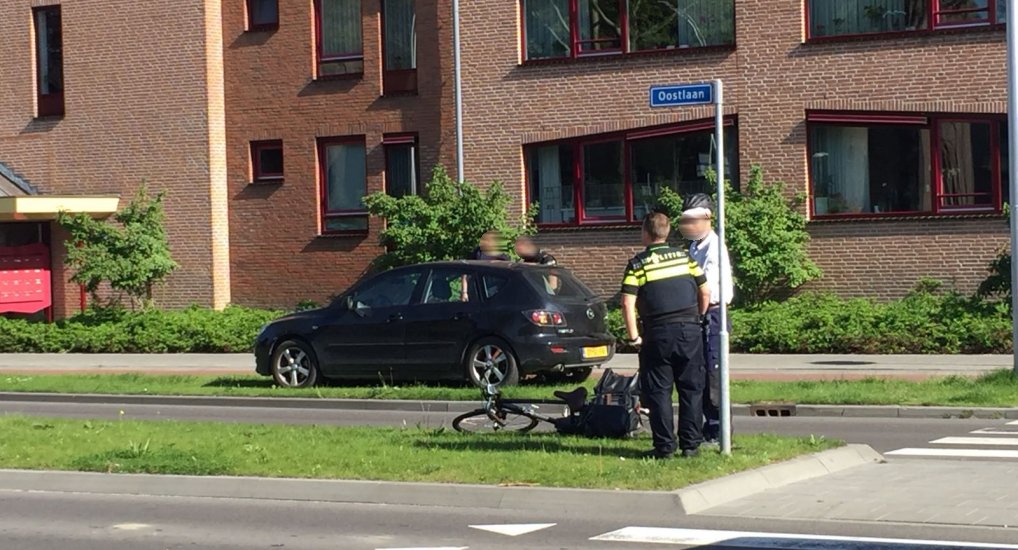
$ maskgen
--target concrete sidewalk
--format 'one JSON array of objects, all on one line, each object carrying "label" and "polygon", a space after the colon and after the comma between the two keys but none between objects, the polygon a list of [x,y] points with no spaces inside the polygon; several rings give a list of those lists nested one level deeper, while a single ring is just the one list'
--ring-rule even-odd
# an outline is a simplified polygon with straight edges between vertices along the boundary
[{"label": "concrete sidewalk", "polygon": [[[1007,355],[759,355],[736,354],[732,356],[732,375],[734,379],[751,380],[823,380],[879,377],[918,380],[931,377],[953,375],[976,376],[995,370],[1012,367],[1012,357]],[[0,354],[0,372],[9,374],[104,373],[198,374],[217,375],[254,373],[254,357],[246,354]],[[622,371],[633,371],[637,366],[637,355],[621,354],[605,366]]]}]

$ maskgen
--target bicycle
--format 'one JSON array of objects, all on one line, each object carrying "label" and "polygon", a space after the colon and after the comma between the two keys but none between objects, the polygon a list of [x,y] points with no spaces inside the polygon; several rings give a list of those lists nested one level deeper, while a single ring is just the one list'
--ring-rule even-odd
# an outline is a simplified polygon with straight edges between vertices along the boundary
[{"label": "bicycle", "polygon": [[[572,411],[581,409],[587,401],[588,391],[584,386],[569,392],[555,391],[554,395],[558,400],[505,400],[498,387],[488,383],[482,390],[484,406],[456,417],[452,423],[453,428],[459,432],[474,433],[505,432],[527,433],[543,422],[555,425],[559,419],[569,417]],[[564,406],[564,412],[560,418],[538,413],[539,404],[552,404]]]},{"label": "bicycle", "polygon": [[[507,400],[503,398],[499,387],[489,383],[481,389],[485,404],[482,407],[460,415],[453,420],[452,425],[456,431],[471,433],[505,432],[526,433],[532,430],[541,422],[549,423],[558,429],[565,426],[559,423],[568,420],[574,411],[580,411],[586,406],[589,393],[586,387],[579,387],[571,391],[554,391],[555,400]],[[559,417],[549,416],[536,412],[540,404],[551,404],[564,406],[564,413]],[[636,402],[636,410],[639,416],[639,429],[646,425],[649,411]],[[483,379],[488,379],[485,372]]]}]

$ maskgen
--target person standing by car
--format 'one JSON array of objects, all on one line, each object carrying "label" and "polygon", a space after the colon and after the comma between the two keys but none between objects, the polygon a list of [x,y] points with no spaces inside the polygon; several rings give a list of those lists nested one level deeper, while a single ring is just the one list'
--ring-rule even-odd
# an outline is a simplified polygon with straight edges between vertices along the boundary
[{"label": "person standing by car", "polygon": [[690,196],[684,201],[680,224],[680,229],[684,237],[691,241],[689,253],[702,269],[706,277],[710,291],[710,306],[705,317],[704,344],[707,384],[704,394],[704,440],[713,443],[720,439],[720,323],[721,289],[726,305],[731,304],[734,294],[734,287],[728,250],[721,246],[719,237],[712,227],[713,203],[708,195],[701,193]]},{"label": "person standing by car", "polygon": [[[630,260],[626,269],[622,286],[623,311],[630,344],[639,348],[640,380],[643,401],[650,410],[650,419],[654,448],[646,456],[661,459],[670,458],[676,451],[671,397],[674,386],[678,387],[679,403],[678,449],[685,458],[698,456],[702,438],[702,397],[705,378],[701,316],[706,312],[709,302],[709,288],[701,267],[682,249],[669,246],[670,220],[664,213],[652,213],[643,218],[642,241],[647,248]],[[641,335],[638,318],[643,330]]]},{"label": "person standing by car", "polygon": [[515,251],[523,263],[527,263],[552,266],[557,265],[557,261],[554,256],[540,249],[530,236],[519,236],[515,243]]},{"label": "person standing by car", "polygon": [[509,257],[506,253],[504,247],[500,246],[500,237],[497,231],[490,230],[485,232],[481,237],[479,245],[471,254],[467,259],[470,260],[493,261],[510,261]]}]

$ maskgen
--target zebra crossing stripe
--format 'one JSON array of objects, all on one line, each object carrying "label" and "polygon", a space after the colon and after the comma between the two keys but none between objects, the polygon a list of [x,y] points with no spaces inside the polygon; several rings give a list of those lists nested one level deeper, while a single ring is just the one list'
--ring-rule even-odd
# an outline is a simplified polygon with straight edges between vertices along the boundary
[{"label": "zebra crossing stripe", "polygon": [[717,545],[727,548],[766,549],[793,548],[797,550],[859,550],[868,549],[905,550],[931,548],[969,548],[991,550],[1018,550],[1018,545],[972,543],[964,542],[875,538],[751,532],[723,531],[671,528],[627,527],[591,538],[592,541],[686,545],[695,547]]},{"label": "zebra crossing stripe", "polygon": [[985,458],[1018,459],[1018,450],[980,449],[946,449],[924,448],[904,448],[884,453],[885,455],[898,456],[935,457],[960,458]]},{"label": "zebra crossing stripe", "polygon": [[951,445],[965,445],[988,446],[1018,446],[1018,438],[1014,437],[1005,438],[1005,437],[998,438],[990,437],[946,437],[929,442],[932,444]]}]

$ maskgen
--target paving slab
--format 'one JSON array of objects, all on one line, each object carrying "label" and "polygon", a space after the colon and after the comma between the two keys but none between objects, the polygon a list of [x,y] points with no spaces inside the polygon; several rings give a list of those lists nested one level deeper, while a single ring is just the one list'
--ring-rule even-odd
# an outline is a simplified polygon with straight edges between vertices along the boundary
[{"label": "paving slab", "polygon": [[714,516],[730,516],[743,518],[863,521],[971,526],[1018,527],[1018,481],[1013,463],[982,462],[974,463],[926,460],[895,460],[890,462],[869,464],[824,476],[758,492],[750,496],[704,510],[703,514]]}]

